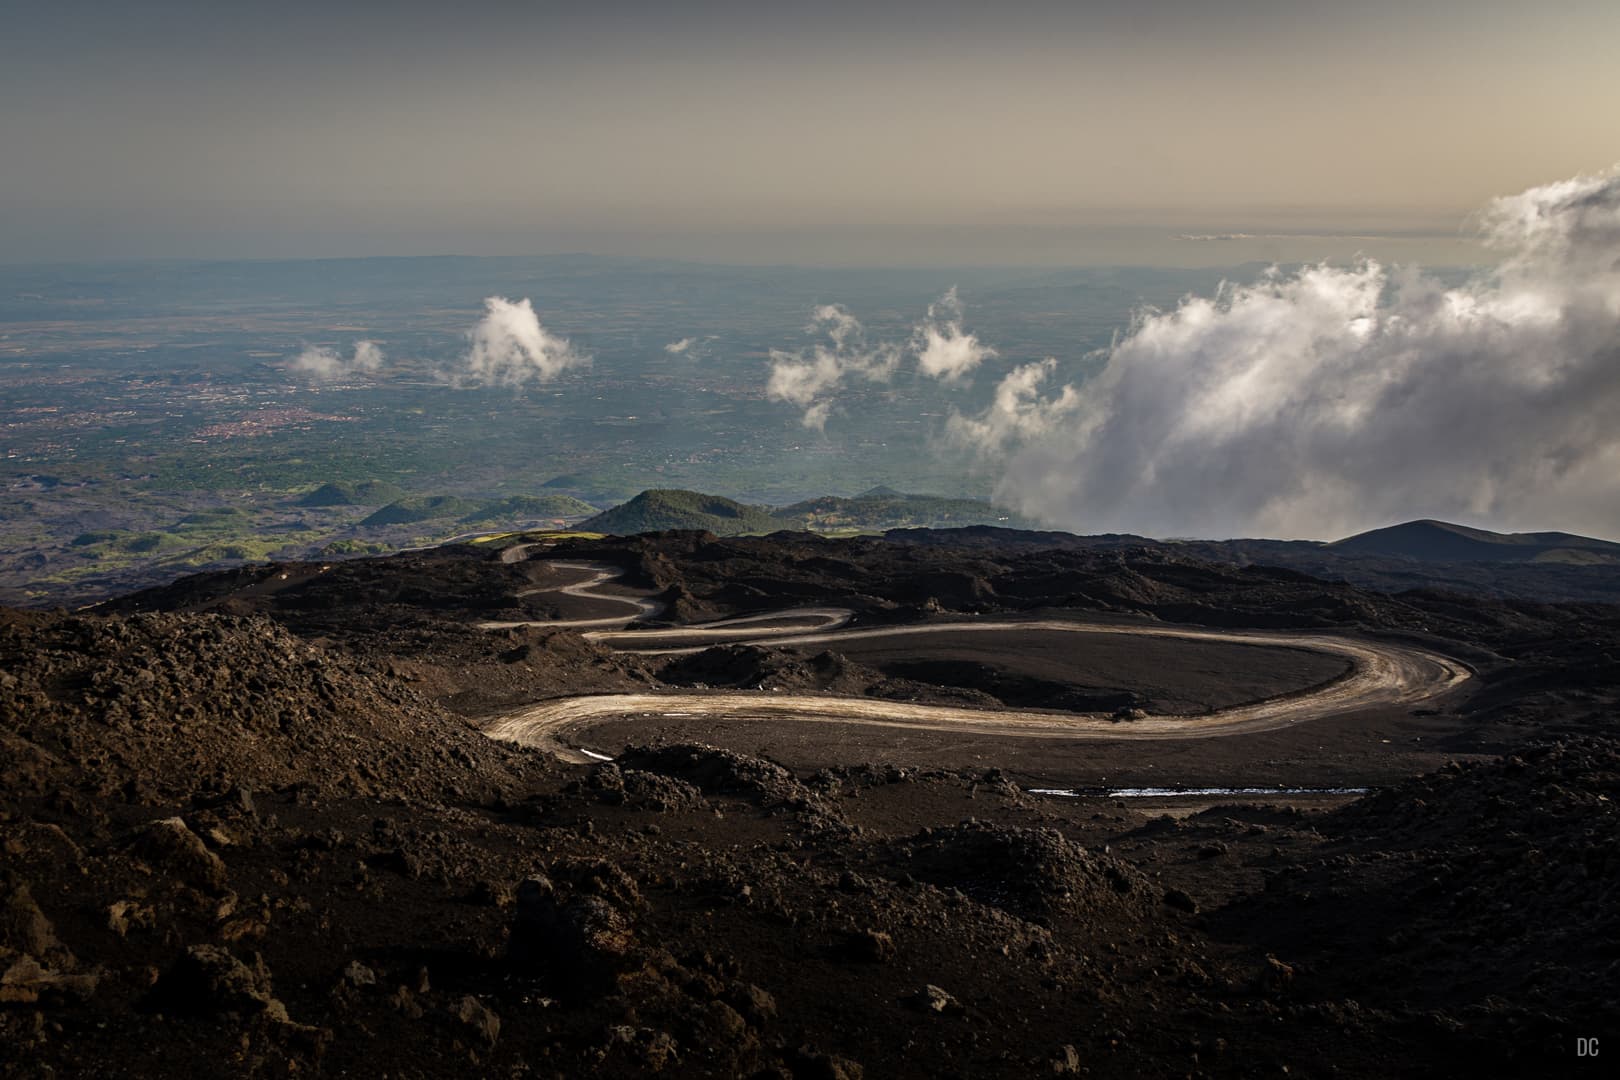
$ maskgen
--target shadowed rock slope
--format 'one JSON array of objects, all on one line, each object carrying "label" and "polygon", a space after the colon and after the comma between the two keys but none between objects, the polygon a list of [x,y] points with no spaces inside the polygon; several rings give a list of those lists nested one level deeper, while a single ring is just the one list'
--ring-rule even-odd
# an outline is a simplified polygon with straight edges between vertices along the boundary
[{"label": "shadowed rock slope", "polygon": [[745,747],[640,740],[609,765],[561,766],[536,754],[487,742],[445,704],[475,713],[545,696],[655,682],[666,663],[680,678],[795,671],[833,687],[857,674],[833,656],[796,658],[734,652],[659,664],[657,670],[607,652],[563,630],[507,634],[475,629],[488,612],[507,609],[530,564],[469,547],[324,568],[293,564],[176,582],[100,613],[0,615],[0,1076],[248,1075],[811,1077],[1576,1074],[1575,1038],[1599,1033],[1615,1012],[1618,749],[1612,735],[1620,618],[1612,608],[1510,603],[1412,592],[1393,598],[1284,571],[1215,566],[1158,552],[926,551],[920,546],[802,539],[721,540],[691,533],[562,548],[719,611],[766,610],[810,597],[845,598],[865,621],[1059,605],[1223,624],[1333,626],[1444,642],[1480,662],[1472,713],[1446,722],[1494,732],[1512,752],[1475,756],[1328,813],[1270,797],[1176,816],[1110,798],[1046,799],[998,769],[993,759],[925,769],[905,759],[796,772]]}]

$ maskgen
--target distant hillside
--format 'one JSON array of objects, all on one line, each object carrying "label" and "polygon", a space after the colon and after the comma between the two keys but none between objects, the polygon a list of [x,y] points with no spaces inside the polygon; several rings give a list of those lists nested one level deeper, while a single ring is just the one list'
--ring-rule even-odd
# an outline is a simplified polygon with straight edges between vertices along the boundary
[{"label": "distant hillside", "polygon": [[986,525],[1014,526],[1021,523],[1015,516],[982,500],[902,493],[886,487],[876,487],[853,497],[824,496],[777,509],[743,504],[724,497],[682,490],[651,490],[580,524],[583,529],[622,535],[673,529],[701,529],[724,535],[771,532],[783,529],[819,531],[908,527]]},{"label": "distant hillside", "polygon": [[565,474],[554,477],[540,485],[543,488],[579,488],[589,486],[592,482],[589,477],[582,474]]},{"label": "distant hillside", "polygon": [[990,525],[1010,527],[1022,523],[1016,516],[983,500],[902,493],[887,487],[877,487],[850,498],[827,496],[796,503],[776,510],[775,515],[784,527],[817,531],[848,528],[883,529],[908,527]]},{"label": "distant hillside", "polygon": [[454,518],[458,524],[476,525],[540,519],[575,519],[597,514],[598,508],[571,496],[549,494],[541,496],[518,495],[495,500],[478,500],[449,495],[398,497],[362,520],[360,527],[383,527]]},{"label": "distant hillside", "polygon": [[183,516],[176,524],[176,529],[217,529],[234,527],[249,517],[247,511],[235,506],[221,506],[198,511]]},{"label": "distant hillside", "polygon": [[411,496],[399,499],[383,507],[361,521],[361,527],[374,527],[413,523],[444,518],[458,518],[480,511],[482,504],[448,495],[435,496]]},{"label": "distant hillside", "polygon": [[1375,555],[1433,562],[1553,562],[1582,565],[1620,563],[1620,544],[1559,532],[1503,534],[1432,520],[1420,520],[1358,534],[1327,546],[1337,554]]},{"label": "distant hillside", "polygon": [[460,519],[463,524],[497,523],[521,519],[573,519],[598,514],[598,508],[573,497],[564,495],[529,496],[517,495],[491,502]]},{"label": "distant hillside", "polygon": [[361,506],[382,506],[404,497],[404,490],[390,483],[379,481],[364,481],[360,482],[335,482],[324,484],[298,499],[296,505],[307,507]]},{"label": "distant hillside", "polygon": [[628,502],[603,512],[579,524],[581,530],[624,535],[677,529],[710,531],[718,535],[735,535],[745,533],[769,533],[785,527],[765,508],[747,505],[726,498],[691,491],[654,489],[642,492]]},{"label": "distant hillside", "polygon": [[629,485],[611,476],[600,476],[588,474],[564,474],[552,478],[539,485],[541,490],[548,493],[567,494],[595,504],[598,507],[617,505],[631,498],[642,489],[634,485]]}]

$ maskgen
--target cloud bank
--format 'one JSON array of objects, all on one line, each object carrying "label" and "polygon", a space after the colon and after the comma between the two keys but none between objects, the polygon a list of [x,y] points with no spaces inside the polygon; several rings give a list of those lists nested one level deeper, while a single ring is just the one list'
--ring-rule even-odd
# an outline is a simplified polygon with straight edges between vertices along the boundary
[{"label": "cloud bank", "polygon": [[1173,311],[1141,313],[1093,381],[1043,398],[1037,391],[1052,369],[1019,368],[1007,377],[985,413],[952,421],[950,435],[1000,464],[996,501],[1056,525],[1085,532],[1132,531],[1156,535],[1333,537],[1414,517],[1459,518],[1498,526],[1562,528],[1620,536],[1620,182],[1614,172],[1549,184],[1494,201],[1479,216],[1483,238],[1505,254],[1501,264],[1452,288],[1417,271],[1392,270],[1369,260],[1347,269],[1321,265],[1221,289],[1213,298],[1188,297]]},{"label": "cloud bank", "polygon": [[575,351],[567,339],[552,334],[540,322],[529,299],[514,302],[495,295],[485,299],[486,314],[469,333],[470,346],[455,381],[477,385],[521,386],[531,382],[547,382],[567,369],[589,365],[589,358]]},{"label": "cloud bank", "polygon": [[381,368],[384,358],[383,350],[374,342],[367,340],[356,341],[352,354],[346,358],[336,349],[325,346],[306,346],[299,355],[292,360],[291,365],[294,369],[308,372],[321,379],[333,379],[355,375],[373,373]]},{"label": "cloud bank", "polygon": [[794,404],[804,410],[801,421],[806,428],[823,429],[833,407],[832,395],[851,378],[884,383],[893,376],[908,353],[915,358],[919,373],[948,382],[956,382],[996,352],[962,329],[964,309],[954,287],[928,308],[925,318],[915,325],[905,345],[891,342],[868,343],[863,325],[842,305],[828,305],[817,308],[806,332],[826,335],[827,341],[798,351],[775,349],[770,351],[771,371],[767,386],[767,399]]}]

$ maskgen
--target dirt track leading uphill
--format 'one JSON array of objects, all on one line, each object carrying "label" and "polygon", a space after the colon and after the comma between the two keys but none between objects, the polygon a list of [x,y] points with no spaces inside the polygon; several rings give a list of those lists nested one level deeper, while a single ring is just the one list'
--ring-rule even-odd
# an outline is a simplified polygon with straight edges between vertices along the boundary
[{"label": "dirt track leading uphill", "polygon": [[[588,563],[556,562],[548,565],[557,569],[582,571],[591,575],[582,580],[558,587],[538,587],[521,591],[517,595],[521,597],[543,593],[552,593],[621,605],[632,609],[629,613],[611,616],[573,619],[526,621],[487,621],[479,624],[480,629],[493,630],[511,629],[529,626],[541,626],[559,629],[580,629],[623,626],[638,619],[655,617],[663,611],[663,605],[650,600],[600,593],[598,587],[623,575],[615,568]],[[519,545],[502,553],[501,560],[504,564],[519,561],[530,545]],[[513,551],[521,554],[517,558],[509,557]]]}]

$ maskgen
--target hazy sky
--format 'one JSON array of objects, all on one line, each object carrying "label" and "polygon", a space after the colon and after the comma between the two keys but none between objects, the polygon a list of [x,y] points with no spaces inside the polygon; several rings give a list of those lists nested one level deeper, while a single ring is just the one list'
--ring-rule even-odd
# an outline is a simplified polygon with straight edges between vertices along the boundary
[{"label": "hazy sky", "polygon": [[1148,261],[1226,261],[1269,243],[1274,257],[1297,257],[1294,240],[1177,240],[1212,232],[1353,234],[1322,248],[1383,244],[1360,237],[1397,233],[1416,257],[1453,243],[1464,214],[1492,196],[1620,162],[1620,5],[1611,0],[1357,0],[1132,0],[1116,3],[569,3],[35,2],[0,0],[0,258],[548,252],[562,250],[816,261],[1090,262],[1164,249]]}]

